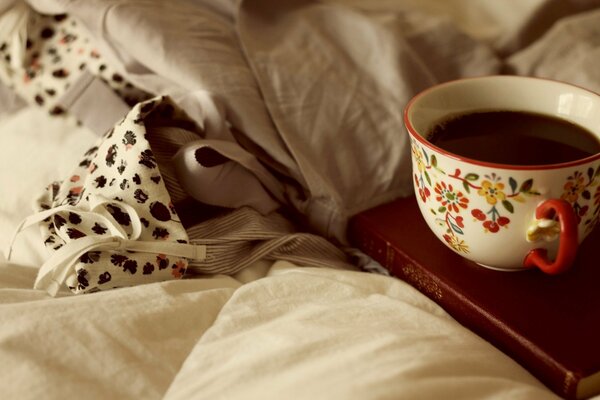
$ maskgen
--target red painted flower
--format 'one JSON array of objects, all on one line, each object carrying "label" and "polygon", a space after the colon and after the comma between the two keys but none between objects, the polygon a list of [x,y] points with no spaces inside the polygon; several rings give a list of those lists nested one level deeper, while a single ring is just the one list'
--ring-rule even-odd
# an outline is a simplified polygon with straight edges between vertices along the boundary
[{"label": "red painted flower", "polygon": [[484,221],[486,218],[486,216],[484,212],[479,209],[473,209],[471,213],[473,217],[480,221]]},{"label": "red painted flower", "polygon": [[418,193],[419,191],[419,195],[424,203],[425,202],[426,202],[431,193],[430,194],[430,190],[426,187],[422,188],[419,188]]},{"label": "red painted flower", "polygon": [[430,189],[425,186],[421,187],[420,185],[419,178],[416,173],[415,175],[414,173],[414,178],[416,187],[418,188],[418,192],[419,196],[423,202],[426,202],[428,198],[431,194]]},{"label": "red painted flower", "polygon": [[444,181],[440,183],[436,183],[435,187],[435,191],[437,195],[436,200],[441,203],[441,205],[446,207],[450,211],[452,211],[456,213],[460,213],[460,208],[466,209],[470,200],[464,196],[462,192],[458,191],[454,191],[454,189],[451,184],[447,185]]},{"label": "red painted flower", "polygon": [[486,231],[488,231],[494,233],[498,232],[500,228],[499,224],[493,221],[489,220],[483,223],[483,225]]},{"label": "red painted flower", "polygon": [[510,219],[506,217],[502,216],[500,217],[498,217],[498,219],[496,221],[499,226],[506,226],[510,221]]}]

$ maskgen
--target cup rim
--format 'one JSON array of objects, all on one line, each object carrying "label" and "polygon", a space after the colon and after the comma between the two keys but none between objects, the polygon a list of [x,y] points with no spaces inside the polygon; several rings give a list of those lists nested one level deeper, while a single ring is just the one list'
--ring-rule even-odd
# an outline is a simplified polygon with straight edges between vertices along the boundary
[{"label": "cup rim", "polygon": [[[486,167],[499,169],[512,170],[543,170],[558,169],[586,164],[600,159],[600,152],[584,158],[561,163],[530,165],[518,165],[497,163],[484,161],[462,156],[443,149],[426,140],[412,125],[409,119],[409,114],[414,103],[428,93],[441,87],[456,84],[464,81],[498,79],[511,79],[534,80],[544,81],[566,85],[585,91],[599,98],[600,94],[586,88],[570,83],[553,79],[527,76],[507,75],[488,75],[485,76],[462,78],[451,80],[434,85],[418,93],[406,104],[403,114],[403,118],[405,126],[411,136],[423,145],[428,148],[455,160]],[[596,134],[596,137],[600,143],[600,137]]]}]

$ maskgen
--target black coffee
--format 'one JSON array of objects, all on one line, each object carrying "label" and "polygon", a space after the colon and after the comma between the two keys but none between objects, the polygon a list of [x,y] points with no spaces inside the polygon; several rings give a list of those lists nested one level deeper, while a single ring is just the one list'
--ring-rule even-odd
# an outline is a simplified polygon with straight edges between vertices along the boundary
[{"label": "black coffee", "polygon": [[567,162],[587,157],[600,152],[600,142],[592,133],[577,125],[560,119],[544,115],[525,112],[505,111],[492,111],[462,114],[443,121],[434,127],[428,137],[430,142],[449,152],[476,160],[502,164],[523,165],[541,165]]}]

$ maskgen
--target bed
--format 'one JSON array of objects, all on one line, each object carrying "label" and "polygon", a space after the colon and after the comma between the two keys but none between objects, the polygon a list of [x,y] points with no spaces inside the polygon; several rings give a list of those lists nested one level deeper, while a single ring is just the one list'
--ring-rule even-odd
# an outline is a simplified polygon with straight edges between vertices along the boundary
[{"label": "bed", "polygon": [[[90,399],[442,399],[552,399],[557,397],[518,363],[452,319],[445,311],[408,284],[387,275],[379,265],[345,244],[344,225],[354,214],[398,197],[412,195],[406,138],[401,119],[402,106],[417,92],[438,82],[478,75],[510,74],[537,76],[566,81],[600,92],[600,2],[591,0],[419,1],[225,1],[217,0],[137,1],[30,0],[22,4],[43,15],[70,15],[83,25],[111,66],[136,86],[153,95],[167,95],[215,140],[234,130],[236,140],[282,182],[289,207],[309,231],[353,255],[356,262],[330,268],[314,259],[258,258],[224,274],[206,274],[75,295],[64,289],[55,297],[33,286],[39,269],[48,257],[39,229],[27,229],[15,240],[10,261],[6,252],[0,258],[0,394],[5,399],[59,399],[80,396]],[[97,125],[88,126],[69,115],[50,115],[49,111],[4,85],[0,89],[0,246],[7,248],[20,222],[33,212],[33,203],[49,182],[66,179],[88,148],[98,141]],[[3,0],[0,8],[4,13],[19,2]],[[108,126],[118,123],[107,116]]]}]

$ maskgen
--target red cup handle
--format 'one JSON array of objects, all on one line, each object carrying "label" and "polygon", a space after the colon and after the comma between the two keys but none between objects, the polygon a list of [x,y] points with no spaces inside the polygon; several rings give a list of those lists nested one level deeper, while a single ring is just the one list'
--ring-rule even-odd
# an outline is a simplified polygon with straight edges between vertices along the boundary
[{"label": "red cup handle", "polygon": [[565,271],[571,267],[574,262],[576,256],[578,244],[578,223],[573,209],[569,203],[563,200],[555,199],[549,199],[539,204],[536,209],[536,219],[551,218],[556,214],[558,217],[560,226],[559,247],[556,259],[552,262],[548,260],[547,254],[547,250],[542,248],[537,248],[530,251],[525,258],[523,264],[526,267],[537,267],[547,274],[557,274]]}]

